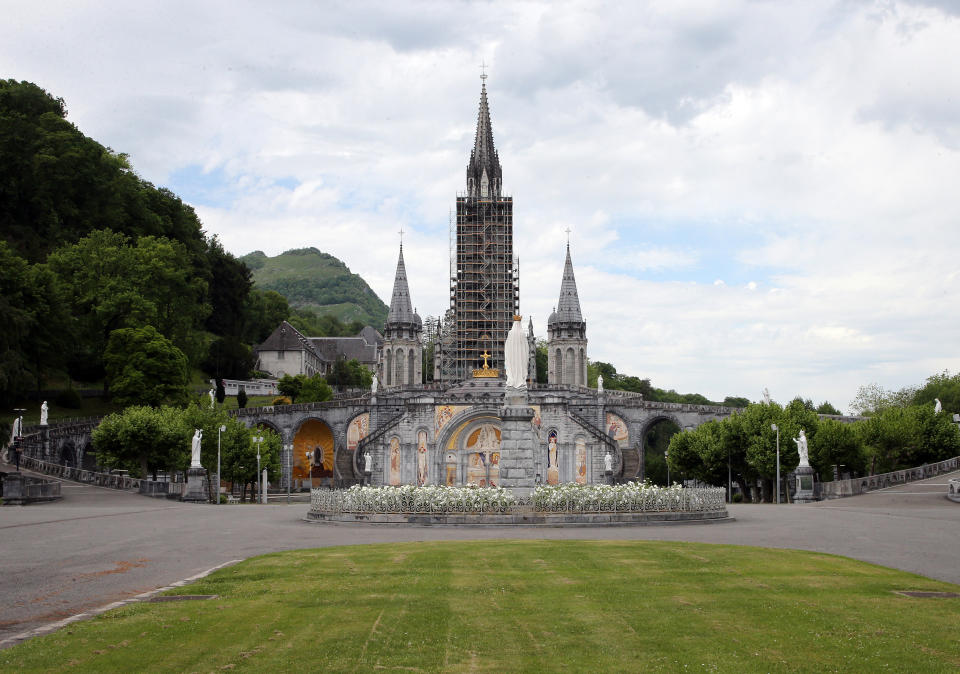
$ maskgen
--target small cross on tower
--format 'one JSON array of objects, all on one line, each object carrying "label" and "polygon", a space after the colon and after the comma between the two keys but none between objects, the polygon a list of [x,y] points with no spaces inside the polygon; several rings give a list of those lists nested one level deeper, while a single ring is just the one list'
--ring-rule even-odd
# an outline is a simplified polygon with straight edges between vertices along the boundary
[{"label": "small cross on tower", "polygon": [[480,66],[481,72],[481,76],[480,76],[484,83],[488,76],[485,72],[486,68],[488,67],[482,59],[482,62]]},{"label": "small cross on tower", "polygon": [[402,240],[404,232],[402,225],[399,231],[400,239],[400,244],[402,248]]},{"label": "small cross on tower", "polygon": [[571,230],[568,225],[568,227],[565,231],[567,235],[567,246],[569,247],[570,240],[570,236]]}]

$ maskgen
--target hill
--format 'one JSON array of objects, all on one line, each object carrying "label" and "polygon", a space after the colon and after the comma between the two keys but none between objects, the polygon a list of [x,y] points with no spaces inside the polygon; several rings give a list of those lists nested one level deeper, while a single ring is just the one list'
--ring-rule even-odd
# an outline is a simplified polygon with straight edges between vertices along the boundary
[{"label": "hill", "polygon": [[359,275],[351,273],[348,267],[336,257],[312,247],[290,250],[271,258],[261,251],[255,251],[240,258],[253,273],[254,285],[261,290],[272,290],[285,296],[291,307],[312,309],[321,314],[330,314],[344,322],[360,321],[382,330],[389,308]]}]

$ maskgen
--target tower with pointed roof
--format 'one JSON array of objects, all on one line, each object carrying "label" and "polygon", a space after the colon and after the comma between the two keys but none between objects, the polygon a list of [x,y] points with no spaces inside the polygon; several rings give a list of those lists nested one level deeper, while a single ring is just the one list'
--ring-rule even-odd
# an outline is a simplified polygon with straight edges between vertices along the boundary
[{"label": "tower with pointed roof", "polygon": [[570,247],[568,242],[559,300],[556,308],[548,320],[548,383],[578,386],[587,386],[587,347],[586,324],[582,316],[570,251]]},{"label": "tower with pointed roof", "polygon": [[494,143],[485,83],[486,75],[482,75],[482,85],[474,146],[466,169],[466,191],[456,198],[456,250],[450,252],[456,263],[451,268],[452,348],[447,369],[442,375],[446,381],[457,381],[470,378],[473,372],[487,362],[504,376],[504,344],[513,319],[519,308],[518,279],[513,254],[513,198],[502,194],[502,170]]},{"label": "tower with pointed roof", "polygon": [[417,386],[422,383],[421,335],[423,328],[421,318],[413,309],[410,296],[401,243],[391,302],[385,326],[382,352],[378,375],[381,385],[385,387]]}]

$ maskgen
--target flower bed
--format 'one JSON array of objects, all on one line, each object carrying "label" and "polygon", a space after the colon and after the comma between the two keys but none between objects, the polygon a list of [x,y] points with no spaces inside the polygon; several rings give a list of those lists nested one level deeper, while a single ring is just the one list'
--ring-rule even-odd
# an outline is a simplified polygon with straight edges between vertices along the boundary
[{"label": "flower bed", "polygon": [[667,487],[654,486],[647,483],[630,482],[618,485],[585,485],[567,484],[556,486],[538,486],[533,493],[533,505],[536,512],[699,512],[725,509],[725,491],[721,488],[685,488],[677,484]]},{"label": "flower bed", "polygon": [[444,514],[469,513],[510,513],[522,506],[539,513],[590,513],[699,512],[723,510],[725,491],[720,488],[691,489],[679,486],[659,487],[643,483],[628,483],[620,485],[583,485],[538,486],[528,498],[519,497],[504,488],[425,486],[374,487],[356,486],[343,490],[313,489],[311,497],[311,511],[329,513],[421,513]]}]

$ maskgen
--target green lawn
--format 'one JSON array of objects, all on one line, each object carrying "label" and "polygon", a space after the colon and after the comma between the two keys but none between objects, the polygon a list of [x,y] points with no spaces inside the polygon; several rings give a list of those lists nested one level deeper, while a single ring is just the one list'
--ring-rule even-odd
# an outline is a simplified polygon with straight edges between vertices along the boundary
[{"label": "green lawn", "polygon": [[489,541],[462,543],[415,543],[344,547],[271,554],[223,570],[176,593],[221,595],[215,600],[130,605],[0,653],[0,671],[368,671],[376,669],[422,671],[709,671],[957,671],[960,665],[960,599],[915,599],[893,594],[893,590],[959,591],[960,587],[835,556],[803,552],[715,545],[653,542]]}]

